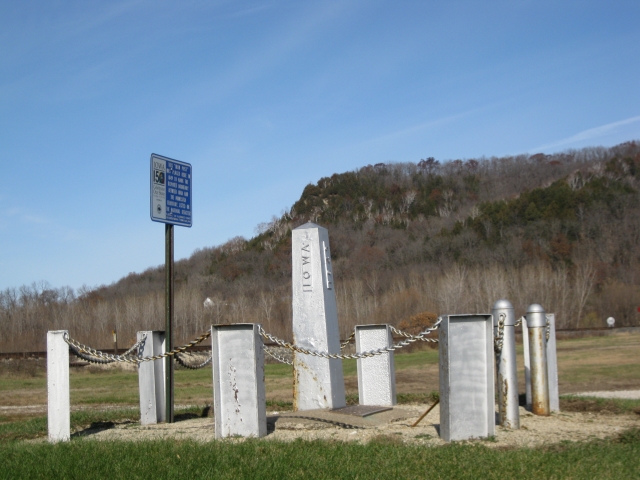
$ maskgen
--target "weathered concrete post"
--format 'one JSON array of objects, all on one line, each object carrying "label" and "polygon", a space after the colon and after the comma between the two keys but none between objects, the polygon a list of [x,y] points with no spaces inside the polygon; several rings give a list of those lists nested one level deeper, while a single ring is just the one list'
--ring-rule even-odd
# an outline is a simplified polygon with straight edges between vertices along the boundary
[{"label": "weathered concrete post", "polygon": [[264,349],[257,325],[251,324],[231,324],[229,325],[214,325],[211,330],[212,348],[213,383],[215,438],[222,438],[237,435],[245,437],[264,437],[267,433],[266,410],[266,397],[264,379]]},{"label": "weathered concrete post", "polygon": [[[336,299],[333,283],[328,231],[324,228],[312,223],[307,223],[293,230],[292,235],[292,249],[293,333],[294,343],[311,350],[340,354],[340,347]],[[342,361],[338,359],[329,359],[294,353],[294,410],[307,410],[325,408],[340,408],[346,406]]]},{"label": "weathered concrete post", "polygon": [[[359,405],[396,406],[396,394],[395,377],[394,356],[392,351],[371,357],[357,359]],[[388,325],[360,325],[355,327],[356,352],[361,353],[393,346],[392,334]]]},{"label": "weathered concrete post", "polygon": [[501,337],[501,346],[496,351],[497,380],[499,415],[499,424],[506,428],[515,429],[520,429],[519,406],[515,337],[515,313],[512,305],[507,299],[501,299],[494,304],[492,312],[495,338]]},{"label": "weathered concrete post", "polygon": [[447,441],[453,441],[487,437],[495,434],[495,404],[493,323],[491,314],[477,314],[475,315],[452,315],[444,316],[439,331],[440,404],[440,437]]},{"label": "weathered concrete post", "polygon": [[546,344],[546,316],[543,307],[537,304],[533,304],[528,307],[526,316],[527,326],[529,337],[529,350],[531,374],[532,402],[532,412],[537,415],[548,416],[550,412]]},{"label": "weathered concrete post", "polygon": [[69,332],[65,330],[49,331],[47,335],[47,371],[48,415],[48,438],[50,442],[70,441],[70,397],[69,366],[69,346],[63,338]]},{"label": "weathered concrete post", "polygon": [[[155,361],[142,362],[138,366],[140,411],[141,415],[140,423],[143,425],[153,424],[166,421],[165,369],[166,362],[163,358]],[[165,353],[165,331],[139,331],[137,334],[137,341],[140,342],[146,335],[146,338],[141,346],[143,357],[151,357]]]},{"label": "weathered concrete post", "polygon": [[551,313],[546,315],[549,335],[547,342],[547,364],[549,392],[550,411],[560,412],[559,395],[557,358],[556,345],[555,320],[555,314]]}]

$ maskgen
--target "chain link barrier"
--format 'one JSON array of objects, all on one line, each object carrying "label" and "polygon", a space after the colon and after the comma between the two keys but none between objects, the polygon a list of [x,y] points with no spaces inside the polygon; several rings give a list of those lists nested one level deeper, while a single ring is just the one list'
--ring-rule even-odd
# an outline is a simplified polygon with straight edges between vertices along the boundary
[{"label": "chain link barrier", "polygon": [[[183,353],[180,354],[176,354],[174,357],[177,363],[183,367],[188,369],[195,370],[202,368],[208,365],[212,362],[212,357],[210,354],[205,361],[201,363],[196,365],[185,362],[182,357]],[[189,356],[195,356],[190,354],[189,354]]]},{"label": "chain link barrier", "polygon": [[546,337],[546,338],[547,343],[550,337],[550,325],[551,327],[550,320],[550,315],[545,315],[546,323],[546,333],[545,331]]},{"label": "chain link barrier", "polygon": [[514,325],[514,327],[516,327],[521,326],[526,317],[523,316],[519,318]]},{"label": "chain link barrier", "polygon": [[70,346],[70,351],[76,356],[81,359],[94,364],[103,364],[101,365],[113,363],[116,361],[115,360],[103,359],[91,356],[83,353]]},{"label": "chain link barrier", "polygon": [[273,348],[267,347],[265,345],[264,349],[266,353],[277,361],[281,363],[293,366],[293,362],[277,354]]},{"label": "chain link barrier", "polygon": [[[99,357],[85,353],[74,345],[67,343],[69,344],[70,350],[73,354],[82,359],[91,363],[98,364],[108,364],[116,362],[118,360],[111,358],[104,358],[104,356]],[[134,350],[138,350],[138,356],[141,351],[140,347],[143,347],[146,340],[146,334],[142,339],[127,350],[120,356],[125,357],[129,357]]]},{"label": "chain link barrier", "polygon": [[71,338],[66,333],[63,337],[65,341],[73,350],[100,360],[108,360],[111,362],[120,362],[134,364],[138,364],[144,362],[157,360],[181,353],[200,343],[211,335],[211,332],[206,332],[195,339],[182,346],[176,348],[168,352],[158,355],[150,357],[130,356],[131,348],[126,355],[118,355],[110,354],[94,349]]},{"label": "chain link barrier", "polygon": [[430,332],[426,330],[417,335],[413,335],[398,329],[390,325],[389,327],[392,332],[399,336],[411,339],[415,339],[415,341],[438,343],[438,339],[429,338],[424,336],[425,335],[430,334],[433,330],[437,329],[440,323],[440,319],[434,326]]},{"label": "chain link barrier", "polygon": [[500,354],[502,350],[504,341],[504,326],[506,319],[506,314],[500,312],[498,323],[498,330],[495,337],[494,344],[494,349],[496,353]]},{"label": "chain link barrier", "polygon": [[412,335],[405,340],[399,342],[389,347],[353,354],[332,354],[328,352],[319,352],[314,350],[310,350],[299,346],[291,344],[268,333],[258,324],[259,333],[265,338],[278,345],[298,353],[322,358],[333,359],[353,359],[368,358],[383,354],[388,352],[392,352],[420,340],[425,336],[438,329],[443,317],[439,317],[435,324],[417,335]]},{"label": "chain link barrier", "polygon": [[340,347],[341,349],[342,350],[346,348],[349,344],[355,337],[355,330],[354,330],[346,341],[343,342]]}]

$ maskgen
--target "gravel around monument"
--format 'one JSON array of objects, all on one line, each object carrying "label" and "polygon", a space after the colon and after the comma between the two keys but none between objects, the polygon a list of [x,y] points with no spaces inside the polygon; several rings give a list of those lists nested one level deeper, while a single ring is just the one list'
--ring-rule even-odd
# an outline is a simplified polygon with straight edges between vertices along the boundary
[{"label": "gravel around monument", "polygon": [[[383,437],[399,442],[437,446],[447,444],[439,438],[439,410],[437,406],[416,428],[410,427],[426,409],[426,405],[399,405],[390,410],[364,418],[319,411],[305,412],[268,412],[269,433],[264,439],[268,441],[321,440],[365,443]],[[493,438],[474,440],[490,447],[512,448],[517,447],[534,447],[569,441],[586,441],[614,436],[629,428],[640,427],[640,415],[635,414],[616,415],[591,413],[559,412],[547,417],[536,416],[520,407],[521,426],[520,430],[510,430],[497,426]],[[194,418],[173,423],[143,426],[136,422],[125,422],[104,428],[82,430],[77,435],[87,439],[133,441],[161,439],[192,440],[206,442],[215,440],[213,418]],[[240,442],[246,440],[241,438],[230,438],[222,441]]]}]

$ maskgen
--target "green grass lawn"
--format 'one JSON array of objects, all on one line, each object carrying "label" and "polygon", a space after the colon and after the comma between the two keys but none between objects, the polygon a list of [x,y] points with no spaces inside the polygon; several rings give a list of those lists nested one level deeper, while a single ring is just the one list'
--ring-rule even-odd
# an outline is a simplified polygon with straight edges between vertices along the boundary
[{"label": "green grass lawn", "polygon": [[[640,429],[632,429],[609,439],[582,443],[566,442],[542,448],[491,448],[488,442],[455,443],[439,447],[402,444],[398,438],[384,437],[366,444],[323,441],[282,443],[269,440],[229,440],[206,443],[183,441],[102,442],[75,435],[71,442],[52,445],[46,442],[47,422],[45,416],[13,418],[8,413],[0,417],[0,479],[41,478],[307,478],[395,478],[640,478]],[[111,404],[122,405],[116,409],[93,409],[71,412],[71,429],[77,432],[92,427],[108,427],[115,422],[139,422],[137,373],[133,371],[105,371],[73,369],[71,373],[71,402],[76,405]],[[637,381],[640,377],[640,368],[636,359],[637,337],[602,337],[560,341],[558,351],[560,362],[569,383],[605,383],[613,380]],[[186,408],[176,408],[176,420],[205,415],[204,403],[210,403],[212,395],[211,367],[198,370],[176,370],[176,405],[196,404]],[[42,370],[35,377],[17,378],[10,375],[0,375],[0,396],[6,406],[19,396],[40,404],[46,403],[46,378]],[[632,412],[640,407],[640,401],[589,399],[566,396],[561,399],[561,409],[569,411],[592,411],[616,414]],[[420,368],[437,368],[438,351],[433,348],[395,355],[395,369],[420,372]],[[293,368],[279,364],[269,364],[265,366],[266,381],[290,382]],[[398,394],[399,403],[432,401],[437,394],[406,394]],[[356,360],[343,362],[345,377],[356,376]],[[279,409],[290,409],[290,403],[271,400],[268,404]],[[357,402],[357,396],[349,395],[349,403]]]},{"label": "green grass lawn", "polygon": [[288,443],[259,440],[238,441],[234,440],[199,443],[184,441],[102,442],[82,439],[59,444],[12,442],[0,443],[1,462],[0,479],[100,478],[127,479],[172,478],[205,479],[412,479],[425,478],[496,479],[530,478],[615,479],[637,478],[640,471],[640,429],[627,431],[612,440],[583,443],[565,443],[555,446],[532,449],[494,449],[480,443],[455,443],[440,448],[401,444],[395,439],[384,437],[366,444],[300,440]]}]

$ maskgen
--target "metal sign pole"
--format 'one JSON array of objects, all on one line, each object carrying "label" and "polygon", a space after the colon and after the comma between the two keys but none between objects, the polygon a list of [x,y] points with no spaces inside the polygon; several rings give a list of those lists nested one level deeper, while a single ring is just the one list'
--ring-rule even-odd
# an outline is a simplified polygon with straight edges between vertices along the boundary
[{"label": "metal sign pole", "polygon": [[[174,313],[174,225],[192,227],[192,170],[190,164],[152,153],[150,165],[150,215],[152,221],[165,223],[165,352],[169,352],[173,349],[174,343],[172,328]],[[166,423],[174,423],[174,364],[172,356],[166,356],[165,361],[165,385]]]},{"label": "metal sign pole", "polygon": [[[173,272],[174,262],[174,233],[172,224],[165,224],[165,317],[166,321],[165,334],[165,351],[168,352],[173,349],[173,337],[172,333],[173,315],[173,308],[174,276]],[[166,423],[174,423],[174,365],[172,356],[165,357],[165,383],[166,405]]]}]

